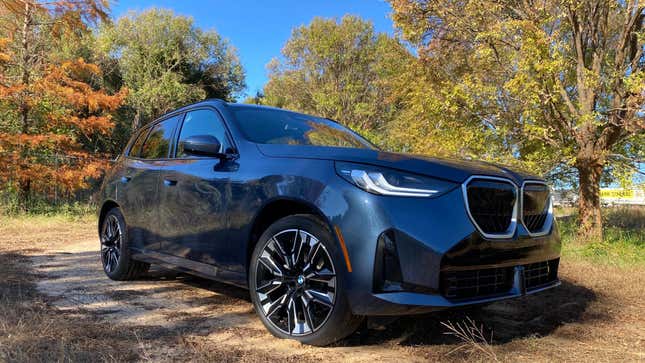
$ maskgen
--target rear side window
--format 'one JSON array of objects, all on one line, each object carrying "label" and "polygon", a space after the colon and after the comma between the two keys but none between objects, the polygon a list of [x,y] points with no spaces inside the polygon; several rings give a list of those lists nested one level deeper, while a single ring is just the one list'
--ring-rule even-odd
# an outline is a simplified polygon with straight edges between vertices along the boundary
[{"label": "rear side window", "polygon": [[138,135],[135,141],[132,145],[128,154],[128,155],[133,157],[137,157],[140,155],[141,149],[142,146],[144,142],[149,131],[149,128],[144,128]]},{"label": "rear side window", "polygon": [[181,116],[175,116],[161,122],[153,126],[145,142],[142,147],[141,153],[138,155],[142,158],[147,159],[154,159],[167,158],[168,156],[174,130]]},{"label": "rear side window", "polygon": [[176,154],[178,158],[183,158],[191,156],[184,152],[183,143],[188,137],[202,135],[210,135],[216,137],[222,145],[222,151],[226,151],[232,146],[227,136],[225,127],[221,120],[215,112],[207,109],[202,109],[189,112],[186,115],[180,132]]}]

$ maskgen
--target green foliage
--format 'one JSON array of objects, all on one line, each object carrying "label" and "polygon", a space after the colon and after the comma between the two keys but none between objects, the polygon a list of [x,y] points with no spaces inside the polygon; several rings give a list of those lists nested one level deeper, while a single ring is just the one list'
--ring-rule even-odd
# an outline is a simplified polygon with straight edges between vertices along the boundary
[{"label": "green foliage", "polygon": [[384,141],[383,132],[385,128],[398,112],[398,100],[392,98],[393,91],[390,79],[399,72],[411,55],[400,42],[384,34],[376,33],[372,24],[353,16],[344,16],[341,20],[316,18],[308,25],[299,27],[293,30],[292,35],[282,50],[282,58],[273,60],[269,65],[270,79],[264,90],[264,96],[261,100],[264,104],[291,109],[334,119],[361,132],[371,134],[375,142]]},{"label": "green foliage", "polygon": [[581,240],[577,235],[579,221],[576,214],[558,218],[558,225],[563,243],[563,256],[589,260],[596,263],[620,266],[627,266],[639,264],[645,264],[645,230],[645,207],[617,207],[604,209],[603,240]]},{"label": "green foliage", "polygon": [[234,48],[215,31],[205,31],[195,26],[193,19],[176,15],[171,10],[152,9],[139,13],[132,12],[120,18],[112,25],[105,25],[100,28],[98,36],[98,45],[104,56],[103,65],[114,66],[114,74],[130,91],[127,102],[135,111],[134,127],[138,127],[141,119],[148,121],[176,107],[207,98],[213,97],[231,100],[244,89],[244,72]]},{"label": "green foliage", "polygon": [[[544,173],[557,165],[574,166],[584,144],[597,138],[602,143],[601,133],[609,136],[614,125],[623,128],[622,137],[641,135],[644,125],[642,114],[645,89],[642,52],[643,47],[642,6],[633,7],[629,4],[611,5],[612,1],[569,2],[561,0],[547,1],[531,6],[530,2],[488,1],[451,2],[422,0],[391,0],[394,10],[393,18],[405,37],[418,48],[422,78],[418,84],[409,81],[408,100],[412,115],[404,120],[400,128],[441,129],[431,144],[447,142],[453,144],[455,135],[450,131],[443,133],[449,121],[454,119],[453,126],[463,126],[456,133],[465,135],[464,142],[456,147],[447,147],[454,153],[465,155],[470,153],[488,158],[488,154],[517,158],[530,169]],[[605,146],[614,153],[629,154],[629,147],[612,137]],[[581,50],[576,49],[575,36],[586,42],[592,33],[598,44],[583,44]],[[633,31],[633,48],[620,44],[625,32]],[[573,27],[571,21],[588,21],[585,35]],[[423,139],[410,144],[410,149],[433,150],[434,146],[423,145]],[[597,6],[602,22],[587,13],[591,6]],[[588,136],[579,129],[586,124],[593,124],[595,129]],[[624,26],[633,10],[635,24],[629,30]],[[615,102],[622,103],[625,113],[616,116]],[[618,55],[617,50],[625,52],[630,49],[635,52],[628,57]],[[416,126],[412,119],[415,114],[424,114]],[[493,145],[492,150],[482,150],[481,145]]]},{"label": "green foliage", "polygon": [[259,91],[257,92],[256,92],[255,96],[248,96],[241,102],[247,104],[261,105],[265,103],[264,99],[265,97],[263,93]]},{"label": "green foliage", "polygon": [[98,207],[93,203],[86,200],[78,201],[71,201],[63,200],[58,203],[54,203],[48,198],[43,198],[38,195],[33,196],[29,201],[27,208],[25,208],[24,202],[19,199],[17,193],[8,193],[5,191],[0,199],[0,220],[2,217],[31,216],[61,216],[74,218],[84,216],[95,215]]},{"label": "green foliage", "polygon": [[[398,98],[401,99],[401,110],[388,130],[390,148],[410,152],[431,155],[482,159],[510,164],[517,164],[512,143],[508,143],[503,132],[490,123],[482,122],[481,115],[485,99],[484,95],[495,91],[477,86],[474,79],[466,79],[458,83],[450,83],[448,74],[439,70],[433,70],[415,61],[406,66],[396,79],[394,88]],[[475,91],[479,96],[471,97]]]},{"label": "green foliage", "polygon": [[[557,169],[555,176],[574,168],[579,173],[581,233],[599,236],[601,232],[599,188],[603,171],[616,171],[611,177],[625,179],[625,168],[605,168],[618,159],[634,168],[634,151],[640,149],[645,128],[645,28],[645,4],[641,1],[587,0],[503,1],[493,0],[447,1],[425,0],[389,0],[393,7],[393,19],[404,35],[417,49],[423,85],[413,85],[413,78],[406,82],[410,116],[401,119],[399,135],[407,130],[426,132],[431,138],[415,137],[405,145],[413,151],[430,152],[437,150],[462,156],[470,155],[522,165],[538,175]],[[414,120],[418,114],[426,116]]]}]

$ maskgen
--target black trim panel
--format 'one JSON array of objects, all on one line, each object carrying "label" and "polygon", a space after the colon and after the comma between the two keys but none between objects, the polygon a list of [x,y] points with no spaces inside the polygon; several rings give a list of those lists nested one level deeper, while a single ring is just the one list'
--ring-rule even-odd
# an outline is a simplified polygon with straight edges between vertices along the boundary
[{"label": "black trim panel", "polygon": [[248,283],[245,274],[220,268],[216,266],[195,261],[155,251],[147,250],[143,251],[132,249],[133,253],[132,258],[136,260],[156,264],[168,269],[176,270],[204,278],[215,280],[243,288],[248,289]]}]

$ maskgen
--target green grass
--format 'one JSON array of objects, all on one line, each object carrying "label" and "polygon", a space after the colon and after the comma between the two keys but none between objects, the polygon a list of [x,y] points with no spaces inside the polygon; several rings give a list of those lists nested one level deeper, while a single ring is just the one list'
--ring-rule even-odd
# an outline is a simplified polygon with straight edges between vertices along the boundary
[{"label": "green grass", "polygon": [[563,256],[570,258],[576,258],[588,260],[594,263],[611,265],[623,267],[637,265],[645,265],[645,207],[616,207],[603,209],[603,241],[581,241],[576,235],[578,224],[577,218],[575,214],[557,219],[563,243]]},{"label": "green grass", "polygon": [[97,210],[97,206],[95,204],[88,202],[67,202],[54,204],[39,200],[31,202],[26,211],[16,200],[5,198],[0,204],[0,216],[9,216],[18,217],[23,216],[27,217],[36,216],[42,216],[59,217],[63,216],[74,217],[84,217],[84,216],[96,214]]},{"label": "green grass", "polygon": [[85,224],[97,222],[97,216],[93,213],[82,213],[84,214],[70,213],[44,214],[3,214],[0,209],[0,227],[5,227],[18,224],[22,225],[26,228],[34,227],[35,228],[47,226],[59,226],[70,222],[70,227],[77,223]]}]

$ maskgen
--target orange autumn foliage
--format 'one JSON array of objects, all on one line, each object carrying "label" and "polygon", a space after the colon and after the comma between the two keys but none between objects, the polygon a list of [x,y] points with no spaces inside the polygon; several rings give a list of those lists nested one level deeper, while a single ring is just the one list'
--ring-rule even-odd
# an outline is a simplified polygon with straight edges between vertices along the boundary
[{"label": "orange autumn foliage", "polygon": [[123,104],[128,90],[123,89],[115,94],[109,94],[102,90],[95,89],[85,80],[101,76],[100,70],[96,65],[87,63],[81,58],[48,67],[44,76],[28,86],[22,85],[4,89],[8,97],[24,96],[23,89],[29,89],[28,102],[36,107],[46,103],[48,107],[41,120],[33,124],[27,133],[0,133],[0,150],[3,160],[3,167],[0,171],[0,181],[20,185],[28,184],[30,191],[45,194],[55,185],[59,189],[70,192],[88,186],[88,180],[99,177],[108,164],[107,158],[93,155],[82,148],[79,142],[80,136],[88,139],[97,134],[109,134],[114,126],[110,114]]},{"label": "orange autumn foliage", "polygon": [[6,63],[7,63],[11,60],[11,56],[7,50],[7,46],[10,40],[11,39],[0,37],[0,98],[4,98],[6,95],[6,91],[9,87],[4,79],[3,72],[1,72],[4,68]]},{"label": "orange autumn foliage", "polygon": [[82,59],[70,59],[52,50],[64,42],[70,44],[91,31],[89,25],[108,19],[109,0],[0,0],[0,15],[2,19],[2,28],[0,32],[0,103],[2,114],[0,121],[0,187],[17,190],[23,203],[33,194],[47,195],[52,190],[70,192],[87,187],[90,179],[99,177],[108,162],[105,157],[94,155],[92,146],[97,138],[110,134],[114,126],[111,114],[122,105],[128,90],[123,89],[113,94],[107,93],[100,85],[103,76],[99,67]]},{"label": "orange autumn foliage", "polygon": [[110,4],[108,0],[45,0],[41,1],[33,0],[0,0],[0,14],[7,13],[20,14],[25,12],[25,6],[29,6],[34,14],[43,14],[59,19],[49,29],[55,37],[60,36],[76,28],[83,28],[88,23],[95,23],[100,20],[107,20],[109,16],[108,12]]},{"label": "orange autumn foliage", "polygon": [[57,112],[51,112],[45,116],[49,122],[46,126],[47,129],[65,127],[71,127],[85,135],[90,135],[94,133],[108,134],[114,126],[110,114],[120,107],[124,101],[127,94],[127,89],[123,89],[112,95],[106,93],[102,90],[95,90],[87,83],[82,80],[101,76],[101,72],[97,65],[86,63],[82,58],[72,61],[67,61],[59,65],[50,67],[46,76],[37,82],[34,86],[34,90],[49,98],[53,99],[62,106]]}]

